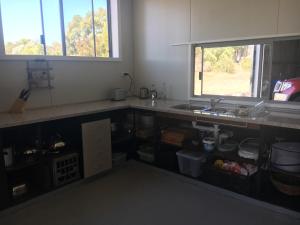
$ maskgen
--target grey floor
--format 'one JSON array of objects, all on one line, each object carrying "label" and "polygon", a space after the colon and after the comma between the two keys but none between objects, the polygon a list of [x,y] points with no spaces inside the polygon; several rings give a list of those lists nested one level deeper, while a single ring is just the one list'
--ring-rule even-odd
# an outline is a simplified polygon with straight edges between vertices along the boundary
[{"label": "grey floor", "polygon": [[143,164],[132,161],[123,167],[116,170],[101,178],[91,181],[82,183],[54,193],[30,203],[27,206],[5,212],[0,215],[0,225],[7,225],[97,225],[197,225],[266,225],[270,224],[275,225],[299,225],[300,221],[294,217],[280,214],[263,207],[233,198],[220,192],[207,189],[207,187],[195,185],[187,179],[180,176],[167,173]]}]

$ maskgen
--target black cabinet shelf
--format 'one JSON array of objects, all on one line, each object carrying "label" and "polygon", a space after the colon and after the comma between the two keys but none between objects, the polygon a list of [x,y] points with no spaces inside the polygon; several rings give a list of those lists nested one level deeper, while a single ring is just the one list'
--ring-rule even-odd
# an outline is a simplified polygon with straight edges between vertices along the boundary
[{"label": "black cabinet shelf", "polygon": [[215,157],[221,159],[225,160],[234,161],[240,163],[245,163],[254,165],[258,166],[259,164],[259,162],[254,160],[243,158],[238,155],[237,151],[229,152],[225,152],[215,151],[214,154]]},{"label": "black cabinet shelf", "polygon": [[11,167],[7,167],[6,170],[7,173],[11,173],[15,172],[29,168],[31,168],[39,165],[44,161],[42,160],[39,160],[31,162],[26,162],[18,163],[18,164]]},{"label": "black cabinet shelf", "polygon": [[134,136],[131,134],[123,134],[125,135],[113,136],[112,137],[112,143],[113,147],[115,145],[124,144],[122,143],[132,141],[134,140]]},{"label": "black cabinet shelf", "polygon": [[27,194],[26,194],[23,196],[19,198],[13,198],[12,197],[10,206],[15,206],[17,205],[33,199],[37,197],[47,193],[48,191],[43,190],[38,188],[33,188],[31,187]]}]

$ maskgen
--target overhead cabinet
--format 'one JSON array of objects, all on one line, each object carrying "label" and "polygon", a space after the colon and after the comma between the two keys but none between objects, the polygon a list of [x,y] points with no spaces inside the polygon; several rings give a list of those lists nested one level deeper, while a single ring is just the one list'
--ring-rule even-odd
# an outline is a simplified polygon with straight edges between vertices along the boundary
[{"label": "overhead cabinet", "polygon": [[193,42],[214,41],[228,39],[241,39],[266,36],[276,35],[277,33],[278,16],[279,0],[227,0],[223,1],[217,0],[191,0],[191,41]]},{"label": "overhead cabinet", "polygon": [[283,35],[290,34],[300,34],[300,1],[298,0],[280,0],[279,16],[278,23],[278,33]]},{"label": "overhead cabinet", "polygon": [[[134,26],[139,30],[144,32],[135,33],[138,37],[142,37],[147,40],[149,44],[152,44],[156,47],[150,48],[149,52],[152,49],[156,49],[158,45],[162,44],[164,41],[169,44],[180,43],[188,42],[190,34],[190,0],[167,0],[161,1],[137,0],[134,4],[134,17],[139,19],[134,20]],[[142,50],[145,46],[139,46]]]}]

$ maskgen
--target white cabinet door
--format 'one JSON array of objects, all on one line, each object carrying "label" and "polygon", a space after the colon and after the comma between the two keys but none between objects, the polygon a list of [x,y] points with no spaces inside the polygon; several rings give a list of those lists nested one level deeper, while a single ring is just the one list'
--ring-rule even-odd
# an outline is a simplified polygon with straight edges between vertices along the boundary
[{"label": "white cabinet door", "polygon": [[82,136],[83,146],[84,168],[84,177],[87,178],[108,170],[112,168],[112,164],[111,141],[111,130],[110,119],[86,123],[82,124]]},{"label": "white cabinet door", "polygon": [[278,29],[278,33],[281,34],[285,35],[292,34],[300,34],[300,0],[280,0],[279,20]]},{"label": "white cabinet door", "polygon": [[277,22],[278,16],[279,0],[203,0],[192,0],[191,11],[191,36],[193,42],[202,41],[213,41],[229,39],[237,39],[276,35],[277,31]]},{"label": "white cabinet door", "polygon": [[[155,0],[135,0],[133,6],[134,4],[134,23],[136,39],[143,39],[148,42],[149,45],[153,44],[155,50],[159,44],[166,44],[166,45],[178,43],[183,43],[189,42],[190,34],[190,0],[165,0],[161,1]],[[152,47],[149,47],[149,51],[151,51]]]}]

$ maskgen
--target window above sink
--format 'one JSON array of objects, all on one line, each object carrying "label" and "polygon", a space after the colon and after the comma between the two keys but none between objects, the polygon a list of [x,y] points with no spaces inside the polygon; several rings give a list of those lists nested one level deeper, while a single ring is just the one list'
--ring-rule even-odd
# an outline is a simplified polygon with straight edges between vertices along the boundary
[{"label": "window above sink", "polygon": [[255,98],[261,96],[261,89],[262,63],[264,50],[269,44],[267,43],[254,41],[252,42],[236,42],[231,43],[196,45],[194,48],[194,85],[193,96],[221,96],[240,97]]},{"label": "window above sink", "polygon": [[285,104],[287,108],[293,108],[296,102],[300,102],[300,36],[292,36],[288,37],[278,37],[253,40],[242,40],[208,43],[196,43],[192,45],[192,55],[191,92],[191,100],[205,100],[213,98],[222,97],[231,103],[246,102],[250,104],[264,100],[268,103],[272,104],[282,102],[287,102],[290,104]]}]

